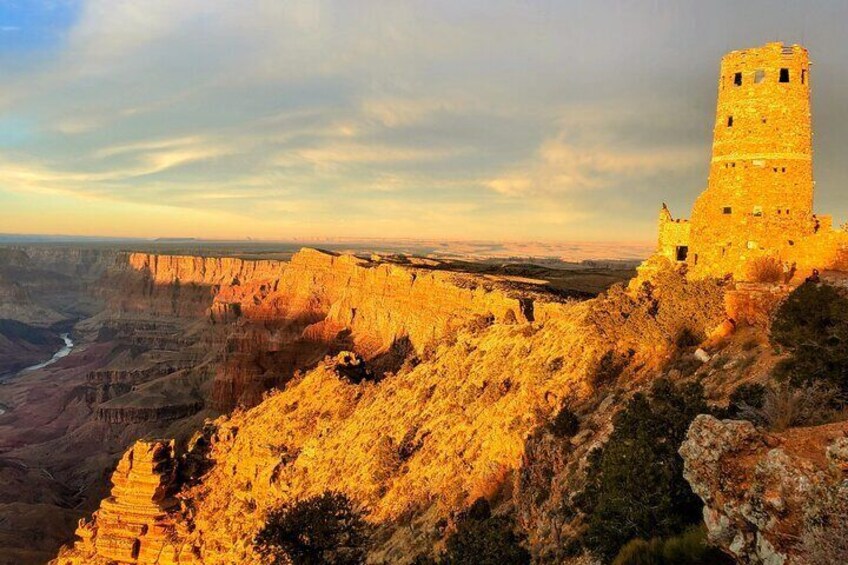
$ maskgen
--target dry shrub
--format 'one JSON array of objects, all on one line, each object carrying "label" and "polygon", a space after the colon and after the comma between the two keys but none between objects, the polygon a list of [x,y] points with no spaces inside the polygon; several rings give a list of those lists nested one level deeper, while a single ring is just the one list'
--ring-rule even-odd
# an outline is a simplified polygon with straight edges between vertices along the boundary
[{"label": "dry shrub", "polygon": [[848,487],[833,487],[815,497],[820,503],[805,516],[804,531],[802,535],[801,552],[805,563],[809,565],[828,565],[836,563],[848,563]]},{"label": "dry shrub", "polygon": [[784,277],[784,272],[783,267],[780,261],[772,257],[758,257],[749,261],[746,269],[747,280],[762,283],[779,283],[783,281]]},{"label": "dry shrub", "polygon": [[832,407],[842,404],[838,389],[822,384],[818,384],[800,388],[785,386],[767,389],[763,395],[761,407],[752,406],[743,402],[738,409],[738,417],[777,432],[785,430],[791,427],[819,425],[840,419],[841,411]]}]

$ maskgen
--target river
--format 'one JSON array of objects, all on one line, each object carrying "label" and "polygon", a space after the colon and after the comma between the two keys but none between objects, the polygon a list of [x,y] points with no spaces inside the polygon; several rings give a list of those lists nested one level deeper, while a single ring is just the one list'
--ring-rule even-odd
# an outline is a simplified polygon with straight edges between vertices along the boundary
[{"label": "river", "polygon": [[43,368],[52,364],[70,354],[74,346],[74,344],[68,333],[60,334],[60,338],[64,341],[65,345],[55,353],[50,359],[29,367],[23,369],[17,374],[21,374]]},{"label": "river", "polygon": [[[54,353],[52,357],[49,359],[39,363],[25,368],[17,372],[15,376],[19,376],[29,372],[44,368],[69,355],[74,347],[74,343],[70,337],[69,333],[64,333],[59,336],[64,342],[64,346]],[[7,408],[0,403],[0,415],[6,412]]]}]

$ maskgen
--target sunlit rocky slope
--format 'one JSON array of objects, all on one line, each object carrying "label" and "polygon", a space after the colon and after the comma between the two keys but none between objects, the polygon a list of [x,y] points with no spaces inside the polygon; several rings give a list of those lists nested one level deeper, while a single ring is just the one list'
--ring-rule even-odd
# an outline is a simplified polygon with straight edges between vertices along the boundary
[{"label": "sunlit rocky slope", "polygon": [[[498,512],[514,514],[520,508],[532,553],[541,558],[558,554],[557,538],[580,525],[564,519],[556,502],[572,482],[576,491],[585,455],[607,434],[620,396],[654,376],[670,358],[682,333],[706,338],[724,319],[723,288],[714,281],[691,282],[669,270],[660,273],[652,291],[630,295],[621,288],[592,301],[571,301],[528,285],[382,264],[304,250],[289,265],[194,258],[131,256],[128,267],[115,275],[125,281],[118,299],[122,310],[204,315],[213,325],[235,320],[237,331],[229,339],[231,357],[212,382],[212,400],[221,410],[237,404],[252,406],[208,422],[189,448],[165,443],[137,444],[133,451],[158,453],[162,464],[124,459],[111,497],[78,529],[79,543],[62,551],[57,563],[260,563],[252,543],[268,511],[279,503],[331,490],[342,492],[364,510],[373,529],[368,559],[377,562],[407,562],[439,550],[456,516],[480,496],[489,499]],[[528,459],[528,452],[540,439],[538,434],[566,404],[585,415],[582,432],[553,455],[556,461]],[[545,484],[518,478],[534,474],[536,465],[551,465]],[[360,356],[371,373],[363,378],[350,375]],[[261,343],[266,358],[256,359],[244,343]],[[273,369],[282,366],[306,369],[290,375]],[[340,349],[353,351],[350,355],[323,356]]]}]

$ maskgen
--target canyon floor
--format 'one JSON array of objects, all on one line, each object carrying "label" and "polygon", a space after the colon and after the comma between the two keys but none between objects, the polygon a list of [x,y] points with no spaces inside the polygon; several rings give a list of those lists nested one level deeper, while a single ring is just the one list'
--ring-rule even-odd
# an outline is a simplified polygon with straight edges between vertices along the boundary
[{"label": "canyon floor", "polygon": [[[0,432],[0,564],[44,563],[56,555],[60,545],[72,542],[78,520],[88,516],[108,493],[110,475],[122,453],[139,438],[176,438],[182,445],[209,420],[259,403],[268,390],[283,386],[302,371],[318,367],[324,358],[350,348],[367,358],[372,369],[382,375],[400,372],[404,363],[474,316],[485,318],[493,313],[525,322],[530,304],[539,299],[553,303],[584,300],[634,275],[634,261],[569,262],[554,258],[536,260],[468,256],[461,252],[410,254],[403,245],[351,249],[363,258],[337,272],[336,255],[310,252],[295,270],[289,264],[296,250],[223,244],[198,246],[189,241],[154,244],[9,244],[0,250]],[[410,271],[431,284],[419,298],[445,302],[419,320],[400,322],[378,304],[357,304],[366,290],[402,305],[398,312],[411,308],[407,288],[390,284],[398,272],[404,286]],[[63,344],[61,334],[70,333],[75,345],[70,354],[43,368],[21,373],[21,369],[49,359]],[[386,280],[357,280],[350,272],[369,276],[383,269]],[[169,256],[146,255],[162,251],[188,254],[166,265]],[[497,303],[509,295],[515,306],[511,309]],[[131,265],[130,257],[142,258],[145,264]],[[315,284],[314,278],[323,271],[326,278]]]}]

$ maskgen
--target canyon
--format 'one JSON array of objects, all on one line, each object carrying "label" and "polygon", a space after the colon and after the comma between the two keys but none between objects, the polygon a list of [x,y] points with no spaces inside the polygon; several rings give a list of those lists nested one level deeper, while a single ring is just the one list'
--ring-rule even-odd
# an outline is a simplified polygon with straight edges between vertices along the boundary
[{"label": "canyon", "polygon": [[[1,345],[8,345],[10,363],[0,389],[0,462],[5,480],[0,491],[0,563],[43,563],[72,537],[77,520],[89,514],[108,492],[108,476],[124,452],[139,437],[174,437],[181,450],[206,420],[259,404],[269,391],[280,388],[340,352],[351,351],[366,362],[370,378],[379,381],[410,367],[442,341],[469,325],[517,327],[546,316],[546,305],[591,296],[586,290],[623,278],[614,269],[589,267],[566,272],[567,280],[554,286],[519,274],[493,274],[490,266],[475,274],[456,272],[453,266],[434,259],[343,255],[306,249],[285,260],[166,255],[113,249],[45,245],[1,248],[4,297],[0,306],[6,324],[41,336],[36,348],[3,327]],[[46,361],[62,347],[65,332],[75,344],[72,353],[38,369],[22,373],[20,369]]]},{"label": "canyon", "polygon": [[[0,563],[109,564],[264,563],[253,542],[273,508],[331,491],[345,494],[368,523],[368,563],[413,563],[439,556],[471,507],[483,498],[495,515],[512,518],[534,563],[590,563],[594,559],[574,545],[588,526],[581,498],[595,454],[608,442],[618,416],[633,398],[659,380],[700,384],[710,405],[724,407],[741,384],[765,382],[785,356],[770,345],[771,314],[793,289],[720,279],[694,279],[657,257],[633,279],[608,288],[609,272],[571,273],[557,284],[527,276],[537,268],[509,266],[462,271],[433,258],[340,254],[305,248],[284,260],[142,252],[17,249],[14,260],[46,279],[25,290],[32,298],[30,324],[50,308],[48,333],[69,327],[74,351],[48,366],[5,379],[0,390],[0,474]],[[791,563],[800,550],[782,534],[800,530],[808,491],[793,491],[787,477],[808,477],[815,485],[832,486],[844,468],[844,423],[775,435],[729,420],[699,415],[681,449],[687,479],[703,502],[709,539],[737,558]],[[553,425],[566,408],[578,421],[576,431],[564,437]],[[822,273],[831,285],[846,286],[840,273]],[[753,467],[762,487],[743,480]],[[768,493],[781,491],[781,507]],[[76,289],[55,290],[71,280]]]}]

